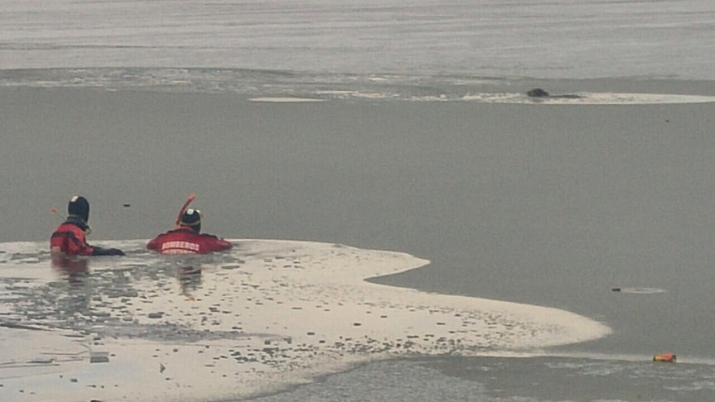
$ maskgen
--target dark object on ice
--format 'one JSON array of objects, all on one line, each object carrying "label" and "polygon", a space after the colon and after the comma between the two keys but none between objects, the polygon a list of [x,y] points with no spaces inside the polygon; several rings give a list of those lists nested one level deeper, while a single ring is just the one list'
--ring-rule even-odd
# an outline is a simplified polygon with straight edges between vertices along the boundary
[{"label": "dark object on ice", "polygon": [[108,363],[109,361],[109,353],[107,352],[91,352],[90,355],[90,363]]},{"label": "dark object on ice", "polygon": [[573,94],[550,95],[548,92],[541,88],[535,88],[526,92],[527,96],[535,98],[540,98],[563,99],[576,99],[581,98],[581,96]]},{"label": "dark object on ice", "polygon": [[547,92],[541,88],[536,88],[531,90],[527,91],[527,95],[530,97],[548,97],[550,96],[548,92]]},{"label": "dark object on ice", "polygon": [[611,288],[612,292],[621,292],[621,288],[612,288],[612,290]]}]

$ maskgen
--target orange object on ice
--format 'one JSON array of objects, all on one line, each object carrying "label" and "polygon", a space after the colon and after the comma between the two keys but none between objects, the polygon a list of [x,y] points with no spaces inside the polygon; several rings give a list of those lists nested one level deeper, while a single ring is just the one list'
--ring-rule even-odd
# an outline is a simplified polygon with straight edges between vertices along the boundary
[{"label": "orange object on ice", "polygon": [[672,363],[676,362],[676,355],[671,353],[665,353],[661,354],[658,354],[653,357],[653,361],[662,362],[670,362]]}]

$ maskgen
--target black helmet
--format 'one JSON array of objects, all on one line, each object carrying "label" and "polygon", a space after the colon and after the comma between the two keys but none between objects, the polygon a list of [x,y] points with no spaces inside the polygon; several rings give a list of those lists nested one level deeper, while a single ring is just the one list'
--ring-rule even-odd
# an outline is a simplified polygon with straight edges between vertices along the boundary
[{"label": "black helmet", "polygon": [[186,210],[183,214],[181,218],[180,225],[183,226],[187,226],[191,228],[198,233],[200,232],[201,228],[201,213],[199,210],[190,208]]},{"label": "black helmet", "polygon": [[75,195],[70,199],[68,206],[68,213],[70,216],[74,216],[78,217],[84,221],[85,223],[88,222],[89,216],[90,207],[88,202],[86,198],[79,196]]}]

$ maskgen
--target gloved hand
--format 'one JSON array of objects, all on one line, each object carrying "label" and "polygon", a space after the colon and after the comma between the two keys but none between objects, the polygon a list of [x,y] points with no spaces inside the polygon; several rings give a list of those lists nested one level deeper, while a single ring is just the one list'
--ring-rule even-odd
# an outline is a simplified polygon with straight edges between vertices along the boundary
[{"label": "gloved hand", "polygon": [[118,249],[114,248],[109,248],[107,249],[99,247],[95,247],[93,251],[92,255],[99,256],[125,256],[124,252]]},{"label": "gloved hand", "polygon": [[122,250],[114,248],[111,248],[107,250],[107,254],[105,255],[120,256],[124,256],[125,254]]}]

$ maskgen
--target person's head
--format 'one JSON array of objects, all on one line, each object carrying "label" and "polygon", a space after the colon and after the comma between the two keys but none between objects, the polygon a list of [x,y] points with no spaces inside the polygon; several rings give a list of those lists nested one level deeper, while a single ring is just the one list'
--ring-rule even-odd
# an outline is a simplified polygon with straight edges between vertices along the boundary
[{"label": "person's head", "polygon": [[74,195],[70,200],[68,206],[68,214],[82,219],[85,223],[88,222],[89,217],[90,207],[88,202],[86,198],[80,196]]},{"label": "person's head", "polygon": [[194,230],[195,232],[200,233],[201,227],[201,212],[196,209],[190,208],[185,211],[182,216],[180,222],[180,226],[188,227]]}]

